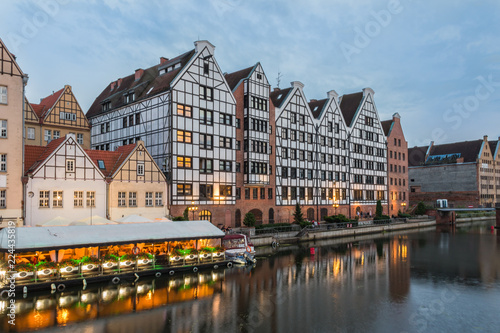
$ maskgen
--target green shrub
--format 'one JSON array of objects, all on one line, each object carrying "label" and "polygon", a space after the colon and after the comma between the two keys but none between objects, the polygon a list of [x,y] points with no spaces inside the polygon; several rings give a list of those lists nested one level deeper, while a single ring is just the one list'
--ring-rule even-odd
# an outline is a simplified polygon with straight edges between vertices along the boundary
[{"label": "green shrub", "polygon": [[419,202],[417,206],[415,211],[415,215],[424,215],[426,212],[426,207],[424,203],[424,202],[420,201],[422,202]]},{"label": "green shrub", "polygon": [[254,227],[256,223],[256,219],[253,213],[249,212],[245,215],[243,222],[244,225],[248,227]]},{"label": "green shrub", "polygon": [[284,227],[289,227],[292,225],[288,223],[278,223],[276,224],[264,224],[255,226],[256,230],[259,229],[269,228]]},{"label": "green shrub", "polygon": [[182,216],[175,216],[177,217],[173,217],[172,221],[185,221],[184,217]]},{"label": "green shrub", "polygon": [[338,223],[347,222],[351,222],[351,220],[344,215],[342,214],[337,214],[339,215],[327,216],[324,218],[327,223]]}]

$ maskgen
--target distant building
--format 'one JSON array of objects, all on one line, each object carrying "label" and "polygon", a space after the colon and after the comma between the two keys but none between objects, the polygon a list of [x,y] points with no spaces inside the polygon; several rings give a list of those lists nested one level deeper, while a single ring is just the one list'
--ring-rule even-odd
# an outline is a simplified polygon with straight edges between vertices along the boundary
[{"label": "distant building", "polygon": [[482,140],[468,141],[437,145],[432,142],[429,146],[410,148],[408,152],[410,196],[410,206],[422,201],[430,205],[435,204],[437,199],[447,199],[450,206],[455,208],[464,207],[493,207],[498,199],[500,187],[500,177],[497,176],[499,168],[496,164],[499,159],[498,141],[489,142],[486,135]]},{"label": "distant building", "polygon": [[408,167],[408,149],[401,124],[399,113],[394,113],[392,120],[382,121],[382,126],[387,139],[388,176],[389,192],[388,203],[389,201],[389,216],[396,215],[400,212],[404,212],[408,207],[409,200]]},{"label": "distant building", "polygon": [[6,227],[9,220],[23,219],[23,188],[20,180],[23,173],[23,112],[25,89],[28,80],[28,76],[24,74],[17,63],[14,55],[10,53],[3,41],[0,38],[0,227]]},{"label": "distant building", "polygon": [[25,112],[25,122],[26,144],[31,145],[45,146],[52,140],[65,136],[68,134],[74,134],[78,143],[85,149],[90,149],[90,126],[88,121],[73,93],[71,86],[67,85],[65,87],[40,100],[40,104],[29,103],[26,99]]}]

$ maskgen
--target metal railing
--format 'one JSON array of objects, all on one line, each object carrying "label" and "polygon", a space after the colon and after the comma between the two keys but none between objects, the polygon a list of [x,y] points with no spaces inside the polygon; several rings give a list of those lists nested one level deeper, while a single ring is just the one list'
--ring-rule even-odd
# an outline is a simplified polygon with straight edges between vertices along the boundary
[{"label": "metal railing", "polygon": [[258,235],[269,234],[273,234],[287,232],[293,232],[297,231],[297,232],[301,230],[300,226],[295,224],[290,224],[289,226],[269,227],[257,229],[255,229],[255,234]]}]

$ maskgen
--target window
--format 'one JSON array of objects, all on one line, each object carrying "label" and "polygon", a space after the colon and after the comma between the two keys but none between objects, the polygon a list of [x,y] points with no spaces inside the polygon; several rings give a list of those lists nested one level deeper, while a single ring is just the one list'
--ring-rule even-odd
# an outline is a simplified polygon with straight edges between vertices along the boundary
[{"label": "window", "polygon": [[384,185],[385,183],[385,177],[377,177],[377,184],[380,185]]},{"label": "window", "polygon": [[7,138],[7,120],[0,120],[0,138]]},{"label": "window", "polygon": [[111,107],[111,102],[109,101],[105,101],[107,102],[102,103],[102,109],[103,111],[107,111],[111,109],[112,105]]},{"label": "window", "polygon": [[201,184],[199,186],[199,193],[200,199],[211,199],[213,196],[213,185]]},{"label": "window", "polygon": [[299,119],[299,123],[300,125],[304,125],[305,123],[305,115],[300,115]]},{"label": "window", "polygon": [[188,143],[192,143],[192,133],[188,131],[177,130],[177,141],[180,142]]},{"label": "window", "polygon": [[192,184],[177,184],[177,195],[180,196],[185,196],[192,195]]},{"label": "window", "polygon": [[281,152],[282,158],[287,159],[288,157],[288,148],[284,147],[282,147]]},{"label": "window", "polygon": [[[305,189],[304,187],[300,187],[299,190],[299,199],[304,200],[305,198]],[[294,198],[294,196],[291,197]]]},{"label": "window", "polygon": [[126,192],[118,192],[118,207],[126,207]]},{"label": "window", "polygon": [[221,184],[220,189],[220,196],[231,196],[232,194],[232,186],[222,186]]},{"label": "window", "polygon": [[365,125],[372,126],[373,126],[374,123],[374,119],[370,117],[367,117],[366,115],[365,120]]},{"label": "window", "polygon": [[366,184],[374,184],[374,176],[370,175],[367,175],[366,178]]},{"label": "window", "polygon": [[340,131],[339,123],[335,123],[335,133],[337,133],[337,135]]},{"label": "window", "polygon": [[190,157],[182,156],[178,156],[177,159],[177,166],[178,168],[187,169],[191,169],[192,167],[192,158]]},{"label": "window", "polygon": [[53,202],[52,207],[55,208],[62,208],[63,206],[62,197],[63,199],[63,191],[53,191]]},{"label": "window", "polygon": [[321,198],[322,200],[326,200],[327,196],[327,192],[325,188],[321,188]]},{"label": "window", "polygon": [[268,188],[268,199],[272,199],[273,197],[273,192],[272,188]]},{"label": "window", "polygon": [[245,199],[249,200],[250,198],[250,190],[249,188],[245,188]]},{"label": "window", "polygon": [[7,155],[5,154],[0,154],[0,171],[5,172],[7,168]]},{"label": "window", "polygon": [[191,106],[190,106],[179,104],[177,106],[177,115],[189,118],[193,117],[192,116],[192,110]]},{"label": "window", "polygon": [[366,191],[366,200],[374,200],[374,191]]},{"label": "window", "polygon": [[208,134],[200,134],[200,147],[203,149],[207,149],[211,150],[213,147],[213,136]]},{"label": "window", "polygon": [[6,86],[0,86],[0,104],[7,104],[8,102],[8,91]]},{"label": "window", "polygon": [[80,133],[78,133],[77,136],[77,140],[78,144],[83,144],[84,139],[83,141],[83,139],[84,135]]},{"label": "window", "polygon": [[40,191],[39,194],[39,207],[49,207],[50,191]]},{"label": "window", "polygon": [[384,191],[377,191],[377,200],[385,200],[385,198]]},{"label": "window", "polygon": [[208,61],[204,61],[203,68],[203,73],[204,75],[208,75],[209,73],[209,63]]},{"label": "window", "polygon": [[362,190],[354,190],[354,200],[363,200],[363,194]]},{"label": "window", "polygon": [[313,140],[312,133],[307,133],[307,143],[312,144],[313,142]]},{"label": "window", "polygon": [[363,176],[358,174],[354,174],[354,181],[352,182],[360,184],[363,182]]},{"label": "window", "polygon": [[122,126],[123,128],[127,128],[128,126],[128,119],[127,117],[123,117],[122,120]]},{"label": "window", "polygon": [[219,170],[222,171],[231,172],[232,170],[232,162],[230,161],[220,160],[219,163]]},{"label": "window", "polygon": [[0,209],[5,209],[6,207],[6,190],[0,190]]},{"label": "window", "polygon": [[152,207],[153,205],[153,192],[146,192],[145,195],[145,206],[148,207]]},{"label": "window", "polygon": [[288,133],[286,128],[282,128],[282,139],[287,139],[288,137],[287,133]]},{"label": "window", "polygon": [[36,139],[35,138],[35,128],[29,127],[27,129],[27,139],[32,140]]},{"label": "window", "polygon": [[144,163],[138,162],[137,165],[137,175],[139,176],[143,176],[144,174]]},{"label": "window", "polygon": [[252,190],[253,194],[253,199],[257,199],[258,197],[258,190],[257,188],[253,188]]},{"label": "window", "polygon": [[222,113],[220,113],[220,123],[225,125],[232,126],[232,116],[228,114]]},{"label": "window", "polygon": [[297,131],[295,130],[290,130],[290,140],[295,141],[297,140]]},{"label": "window", "polygon": [[222,148],[226,148],[231,149],[232,147],[232,139],[228,137],[222,137],[221,135],[220,140],[220,147]]},{"label": "window", "polygon": [[200,86],[200,98],[206,100],[213,100],[213,88],[208,87],[204,86]]},{"label": "window", "polygon": [[66,159],[66,172],[67,172],[71,173],[75,171],[75,160],[73,159]]},{"label": "window", "polygon": [[260,188],[260,199],[265,199],[265,188]]},{"label": "window", "polygon": [[[140,113],[136,113],[138,114],[135,114],[135,124],[138,125],[141,123],[141,117]],[[109,127],[108,130],[109,132]],[[108,122],[107,124],[109,124]]]},{"label": "window", "polygon": [[136,207],[137,205],[137,192],[129,192],[128,197],[129,201],[128,203],[129,207]]},{"label": "window", "polygon": [[52,139],[51,132],[51,130],[45,130],[44,133],[44,140],[48,142]]},{"label": "window", "polygon": [[308,169],[307,172],[307,179],[312,180],[313,178],[313,173],[311,169]]},{"label": "window", "polygon": [[212,215],[210,211],[206,210],[202,210],[199,215],[199,218],[202,220],[206,220],[211,222],[211,217]]},{"label": "window", "polygon": [[74,207],[77,208],[83,208],[83,191],[74,191]]},{"label": "window", "polygon": [[282,199],[284,200],[288,200],[288,187],[284,186],[282,188]]},{"label": "window", "polygon": [[200,173],[213,173],[213,161],[212,159],[200,158]]},{"label": "window", "polygon": [[163,192],[155,192],[155,206],[159,207],[163,206],[163,202],[162,197],[163,199]]},{"label": "window", "polygon": [[86,194],[86,206],[89,207],[95,207],[95,191],[87,191]]},{"label": "window", "polygon": [[328,132],[332,132],[333,130],[333,123],[330,121],[328,121]]},{"label": "window", "polygon": [[60,137],[60,131],[56,130],[54,130],[53,133],[53,139],[59,139]]}]

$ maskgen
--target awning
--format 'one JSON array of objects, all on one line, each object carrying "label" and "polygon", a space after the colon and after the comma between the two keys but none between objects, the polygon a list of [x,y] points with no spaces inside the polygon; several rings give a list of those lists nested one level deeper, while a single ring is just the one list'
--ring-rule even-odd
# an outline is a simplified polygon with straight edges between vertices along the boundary
[{"label": "awning", "polygon": [[[160,222],[133,224],[77,226],[39,227],[20,227],[15,229],[16,252],[53,249],[85,247],[105,245],[171,241],[197,239],[222,238],[226,234],[208,221],[198,221]],[[0,230],[0,251],[4,252],[10,249],[8,245],[8,227]]]}]

